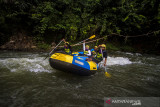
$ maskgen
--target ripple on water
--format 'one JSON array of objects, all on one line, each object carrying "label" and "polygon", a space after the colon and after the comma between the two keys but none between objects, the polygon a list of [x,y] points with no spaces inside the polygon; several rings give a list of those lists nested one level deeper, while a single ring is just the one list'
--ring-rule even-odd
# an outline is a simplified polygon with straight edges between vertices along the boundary
[{"label": "ripple on water", "polygon": [[[90,106],[103,106],[103,98],[110,96],[112,97],[117,96],[123,97],[127,96],[129,97],[136,96],[134,97],[141,96],[160,96],[160,91],[159,93],[160,85],[160,58],[156,56],[145,56],[137,55],[130,53],[124,54],[126,53],[113,53],[113,55],[108,57],[107,65],[107,71],[111,74],[111,78],[106,78],[102,69],[95,74],[95,75],[87,77],[78,76],[66,73],[61,72],[57,70],[53,69],[49,66],[48,60],[44,61],[42,55],[28,55],[24,54],[17,56],[16,52],[13,58],[8,52],[8,58],[0,58],[0,87],[1,85],[0,92],[1,92],[0,97],[0,104],[2,101],[4,106],[31,106],[35,107],[50,106],[74,106],[78,105],[83,106],[89,105]],[[31,71],[29,72],[22,72],[24,71]]]}]

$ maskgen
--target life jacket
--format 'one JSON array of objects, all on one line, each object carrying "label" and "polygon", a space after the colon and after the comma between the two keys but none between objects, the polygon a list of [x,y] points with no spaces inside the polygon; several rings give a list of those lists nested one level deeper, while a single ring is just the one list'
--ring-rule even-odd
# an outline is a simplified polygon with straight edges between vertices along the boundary
[{"label": "life jacket", "polygon": [[64,46],[64,51],[69,54],[70,50],[69,48]]},{"label": "life jacket", "polygon": [[86,54],[84,55],[89,54],[88,51],[88,49],[85,49],[84,54]]},{"label": "life jacket", "polygon": [[94,55],[96,55],[96,53],[94,49],[90,52]]},{"label": "life jacket", "polygon": [[102,58],[102,53],[100,49],[99,52],[97,54],[97,58]]}]

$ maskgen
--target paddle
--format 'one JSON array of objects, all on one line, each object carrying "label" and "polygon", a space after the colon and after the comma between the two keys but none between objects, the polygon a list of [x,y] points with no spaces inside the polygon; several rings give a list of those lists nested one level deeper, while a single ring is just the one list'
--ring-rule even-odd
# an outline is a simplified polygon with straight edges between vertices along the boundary
[{"label": "paddle", "polygon": [[[112,76],[107,72],[107,70],[106,66],[104,66],[105,70],[104,68],[105,72],[105,76],[109,78]],[[103,54],[102,49],[101,47],[102,58],[103,60]]]},{"label": "paddle", "polygon": [[58,44],[57,46],[56,44],[56,46],[48,55],[44,60],[51,55],[51,54],[60,44],[63,40],[61,40]]},{"label": "paddle", "polygon": [[89,39],[92,39],[96,37],[96,35],[92,35],[92,36],[82,41],[77,43],[78,44]]},{"label": "paddle", "polygon": [[104,65],[105,69],[105,76],[109,78],[112,76],[107,72],[107,69]]}]

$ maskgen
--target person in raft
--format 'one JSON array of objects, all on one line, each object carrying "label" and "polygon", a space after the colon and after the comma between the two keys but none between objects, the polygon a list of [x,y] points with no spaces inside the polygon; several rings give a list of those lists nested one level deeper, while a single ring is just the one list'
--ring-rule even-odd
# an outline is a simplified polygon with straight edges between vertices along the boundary
[{"label": "person in raft", "polygon": [[107,55],[106,46],[105,44],[102,44],[98,46],[99,50],[97,52],[96,57],[92,57],[92,61],[96,62],[97,63],[101,62],[103,59],[104,58],[105,58],[104,62],[104,66],[106,66],[107,59]]},{"label": "person in raft", "polygon": [[87,60],[85,61],[91,61],[92,60],[91,55],[91,50],[89,49],[89,45],[85,45],[85,40],[83,43],[83,47],[84,55],[89,57],[85,59]]},{"label": "person in raft", "polygon": [[98,51],[98,47],[96,46],[92,49],[91,50],[91,54],[93,58],[96,57]]},{"label": "person in raft", "polygon": [[63,39],[64,43],[64,49],[65,53],[70,54],[72,54],[72,49],[70,45],[68,44],[70,43],[65,41],[67,40]]}]

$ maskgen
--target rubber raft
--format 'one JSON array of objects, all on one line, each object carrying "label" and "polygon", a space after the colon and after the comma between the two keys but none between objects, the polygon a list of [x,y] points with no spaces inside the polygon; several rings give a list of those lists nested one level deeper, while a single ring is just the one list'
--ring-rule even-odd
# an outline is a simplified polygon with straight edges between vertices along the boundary
[{"label": "rubber raft", "polygon": [[49,59],[49,62],[51,67],[65,72],[69,72],[75,74],[81,75],[84,76],[88,76],[96,73],[96,72],[98,68],[98,64],[94,63],[96,62],[90,61],[86,61],[86,58],[89,58],[86,56],[79,56],[76,54],[70,55],[62,53],[56,52],[58,53],[54,53]]}]

